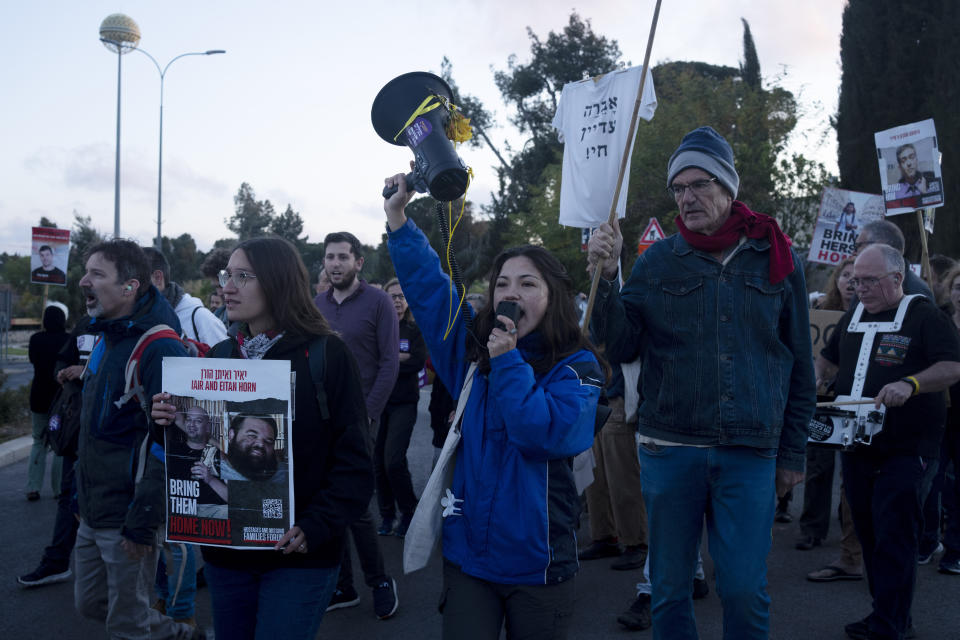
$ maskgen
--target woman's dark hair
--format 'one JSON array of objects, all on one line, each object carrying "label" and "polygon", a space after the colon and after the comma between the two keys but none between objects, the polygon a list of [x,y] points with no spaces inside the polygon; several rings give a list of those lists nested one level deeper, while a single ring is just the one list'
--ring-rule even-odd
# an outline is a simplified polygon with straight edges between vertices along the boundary
[{"label": "woman's dark hair", "polygon": [[941,299],[937,301],[938,306],[950,308],[952,311],[956,312],[951,301],[950,295],[953,282],[958,277],[960,277],[960,265],[956,265],[944,274],[943,278],[941,280]]},{"label": "woman's dark hair", "polygon": [[531,244],[505,249],[495,258],[485,303],[477,312],[474,327],[477,340],[468,340],[466,354],[468,359],[477,361],[479,370],[484,373],[490,371],[489,356],[485,343],[495,324],[495,317],[493,305],[496,282],[506,261],[516,257],[526,257],[531,261],[543,277],[548,289],[548,301],[543,318],[536,330],[542,335],[544,351],[537,360],[528,362],[537,373],[546,373],[560,360],[582,349],[588,350],[594,354],[609,380],[609,367],[591,342],[582,334],[578,321],[579,316],[574,299],[576,293],[571,279],[563,265],[546,249]]},{"label": "woman's dark hair", "polygon": [[[412,312],[409,305],[400,320],[413,324],[414,320]],[[384,285],[383,290],[389,294],[388,289],[393,286],[401,286],[399,280],[395,277],[391,279]],[[402,292],[402,286],[401,289]]]},{"label": "woman's dark hair", "polygon": [[844,259],[836,266],[829,279],[826,286],[827,290],[825,295],[821,301],[818,308],[825,310],[831,310],[846,311],[838,285],[838,279],[844,268],[854,263],[855,258],[851,256]]},{"label": "woman's dark hair", "polygon": [[298,252],[290,242],[280,237],[258,237],[241,242],[233,251],[243,250],[253,269],[266,299],[267,305],[275,323],[275,329],[291,335],[328,335],[334,333],[310,297],[310,283],[307,270]]},{"label": "woman's dark hair", "polygon": [[51,304],[45,308],[42,318],[42,327],[45,331],[53,333],[63,333],[66,329],[66,316],[62,309],[55,305]]}]

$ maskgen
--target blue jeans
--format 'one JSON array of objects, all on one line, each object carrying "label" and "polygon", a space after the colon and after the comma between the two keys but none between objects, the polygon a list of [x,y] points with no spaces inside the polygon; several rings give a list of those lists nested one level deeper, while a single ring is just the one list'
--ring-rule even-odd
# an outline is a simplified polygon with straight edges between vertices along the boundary
[{"label": "blue jeans", "polygon": [[717,588],[723,607],[723,638],[732,639],[767,638],[769,633],[769,597],[766,590],[766,558],[771,548],[775,498],[776,450],[735,446],[697,447],[640,444],[639,449],[643,497],[648,511],[653,636],[655,640],[684,640],[698,638],[693,612],[692,587],[704,517],[706,521],[709,549],[717,572]]},{"label": "blue jeans", "polygon": [[193,546],[172,542],[160,552],[155,583],[156,596],[164,601],[167,615],[176,620],[182,620],[193,618],[195,613],[196,579],[196,568],[195,551]]},{"label": "blue jeans", "polygon": [[316,637],[323,615],[336,587],[338,568],[281,568],[264,571],[230,569],[206,563],[204,572],[210,591],[216,638],[234,639],[269,640],[275,638],[312,640]]}]

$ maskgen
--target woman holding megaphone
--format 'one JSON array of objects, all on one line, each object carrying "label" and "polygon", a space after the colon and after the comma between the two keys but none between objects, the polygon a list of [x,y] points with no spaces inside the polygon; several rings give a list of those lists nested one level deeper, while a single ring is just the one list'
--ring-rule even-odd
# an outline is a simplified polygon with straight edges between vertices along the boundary
[{"label": "woman holding megaphone", "polygon": [[[497,638],[505,621],[508,637],[565,638],[575,598],[573,579],[578,569],[576,536],[580,505],[572,471],[572,457],[593,445],[597,401],[604,382],[597,352],[579,330],[572,282],[561,263],[545,249],[529,245],[505,250],[494,261],[487,302],[475,315],[454,291],[425,235],[403,213],[413,193],[408,193],[402,173],[385,179],[386,187],[399,187],[385,202],[389,231],[389,249],[400,282],[429,349],[437,373],[460,404],[459,444],[443,448],[453,452],[453,479],[442,486],[443,589],[440,603],[444,638]],[[424,493],[405,543],[405,569],[413,570],[407,552],[420,543],[417,522],[438,505]],[[503,301],[515,304],[514,317],[500,311]]]}]

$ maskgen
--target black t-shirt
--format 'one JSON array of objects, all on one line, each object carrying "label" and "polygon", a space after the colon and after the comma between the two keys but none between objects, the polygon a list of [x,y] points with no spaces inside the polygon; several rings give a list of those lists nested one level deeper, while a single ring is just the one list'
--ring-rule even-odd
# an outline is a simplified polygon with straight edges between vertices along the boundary
[{"label": "black t-shirt", "polygon": [[[173,479],[193,480],[191,470],[194,464],[200,462],[204,449],[192,449],[176,435],[168,438],[165,454],[168,478]],[[202,504],[209,504],[222,505],[226,503],[217,493],[204,482],[200,481],[200,491],[197,503]],[[220,453],[216,452],[213,471],[215,476],[220,477]]]},{"label": "black t-shirt", "polygon": [[66,283],[66,274],[60,269],[55,267],[50,270],[46,270],[42,267],[39,267],[31,272],[31,283],[43,283],[63,285]]},{"label": "black t-shirt", "polygon": [[[875,337],[862,396],[873,397],[887,384],[918,373],[940,361],[960,362],[960,341],[949,317],[941,311],[926,297],[912,299],[900,331],[895,333],[879,331]],[[883,429],[874,439],[869,448],[875,452],[938,457],[946,413],[945,392],[921,393],[911,398],[902,406],[887,409]],[[846,331],[855,308],[847,312],[821,353],[824,358],[839,366],[835,389],[838,395],[849,395],[864,334]],[[897,312],[895,308],[875,314],[864,311],[860,322],[893,322]]]}]

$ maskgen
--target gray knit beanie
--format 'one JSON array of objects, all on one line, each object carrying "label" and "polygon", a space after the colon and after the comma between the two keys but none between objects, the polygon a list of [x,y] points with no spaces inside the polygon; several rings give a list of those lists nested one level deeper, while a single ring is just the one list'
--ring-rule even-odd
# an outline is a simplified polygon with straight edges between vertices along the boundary
[{"label": "gray knit beanie", "polygon": [[680,145],[669,159],[668,166],[667,186],[671,185],[677,174],[687,168],[694,167],[699,168],[716,177],[720,183],[728,190],[733,198],[738,197],[739,177],[735,169],[732,149],[725,139],[711,127],[705,126],[696,129],[685,135]]}]

